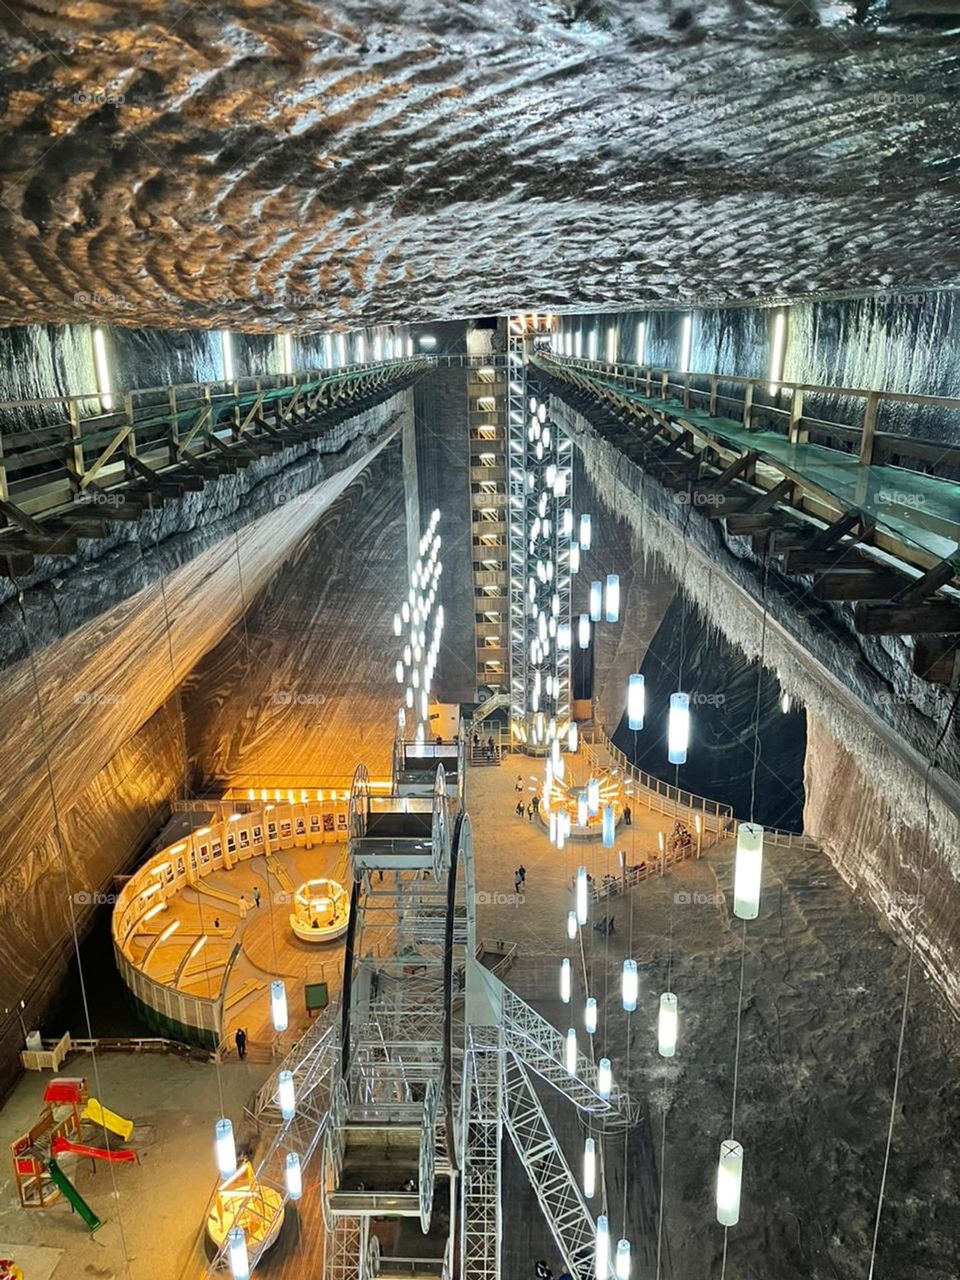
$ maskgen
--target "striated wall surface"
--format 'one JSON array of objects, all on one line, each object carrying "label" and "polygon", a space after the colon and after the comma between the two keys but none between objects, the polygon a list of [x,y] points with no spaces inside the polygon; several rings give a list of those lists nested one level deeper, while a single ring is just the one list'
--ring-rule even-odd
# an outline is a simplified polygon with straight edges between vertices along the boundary
[{"label": "striated wall surface", "polygon": [[274,330],[495,313],[511,308],[710,302],[908,283],[945,283],[956,277],[959,243],[953,209],[958,109],[949,91],[955,58],[940,29],[903,21],[915,6],[715,1],[707,6],[596,4],[588,0],[476,5],[415,0],[398,9],[364,0],[293,5],[232,0],[218,7],[79,3],[65,8],[36,0],[4,8],[0,20],[7,88],[0,109],[0,322],[100,321],[140,325]]}]

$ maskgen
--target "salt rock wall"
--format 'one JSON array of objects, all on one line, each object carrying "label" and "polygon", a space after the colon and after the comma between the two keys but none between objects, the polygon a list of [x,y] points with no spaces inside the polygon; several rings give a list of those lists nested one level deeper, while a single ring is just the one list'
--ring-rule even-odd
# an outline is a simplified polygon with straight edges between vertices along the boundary
[{"label": "salt rock wall", "polygon": [[395,681],[394,662],[400,651],[391,626],[407,580],[405,493],[399,441],[392,443],[321,518],[222,641],[190,672],[182,691],[193,788],[313,785],[348,790],[356,764],[366,762],[372,777],[389,777],[397,707],[403,690]]},{"label": "salt rock wall", "polygon": [[808,719],[808,744],[804,772],[806,795],[804,822],[806,832],[817,839],[851,889],[869,900],[905,940],[915,938],[919,956],[955,1010],[960,1015],[960,870],[956,862],[960,846],[960,819],[955,820],[952,833],[928,824],[922,807],[906,814],[889,782],[897,761],[891,760],[883,770],[871,769],[837,742],[822,719],[812,715]]},{"label": "salt rock wall", "polygon": [[109,322],[164,327],[278,330],[499,313],[511,308],[703,303],[954,279],[959,259],[950,177],[956,172],[956,107],[951,95],[952,51],[936,26],[903,23],[913,5],[754,3],[603,5],[588,0],[477,6],[413,1],[397,9],[363,0],[295,5],[229,0],[215,10],[144,3],[58,6],[37,0],[4,8],[0,21],[6,92],[0,107],[0,322]]}]

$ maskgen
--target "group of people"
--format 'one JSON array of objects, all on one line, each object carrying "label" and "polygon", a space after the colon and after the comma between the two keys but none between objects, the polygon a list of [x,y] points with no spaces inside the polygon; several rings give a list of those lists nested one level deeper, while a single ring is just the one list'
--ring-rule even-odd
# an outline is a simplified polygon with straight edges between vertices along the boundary
[{"label": "group of people", "polygon": [[682,856],[686,856],[691,851],[693,838],[692,834],[683,822],[678,819],[670,836],[670,849],[672,853]]},{"label": "group of people", "polygon": [[491,734],[484,745],[481,741],[479,733],[474,732],[472,740],[474,758],[481,755],[485,755],[487,759],[494,759],[496,752],[496,744]]},{"label": "group of people", "polygon": [[[545,1261],[541,1259],[535,1263],[535,1274],[536,1280],[554,1280],[552,1270]],[[558,1280],[573,1280],[569,1273],[565,1271],[558,1277]]]},{"label": "group of people", "polygon": [[594,929],[598,931],[605,936],[609,936],[615,932],[615,926],[614,917],[611,915],[603,917],[594,924]]}]

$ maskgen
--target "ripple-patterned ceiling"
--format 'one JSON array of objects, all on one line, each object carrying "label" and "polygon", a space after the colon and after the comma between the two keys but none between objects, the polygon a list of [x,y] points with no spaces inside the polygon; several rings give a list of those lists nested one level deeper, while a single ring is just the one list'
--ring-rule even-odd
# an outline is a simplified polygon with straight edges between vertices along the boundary
[{"label": "ripple-patterned ceiling", "polygon": [[35,2],[0,5],[6,87],[0,123],[0,323],[90,321],[148,326],[311,329],[497,313],[519,306],[553,310],[718,302],[775,296],[955,283],[960,261],[960,221],[957,217],[957,41],[945,31],[918,24],[857,22],[854,5],[727,0],[699,5],[505,2],[375,4],[349,0],[329,6],[300,0]]}]

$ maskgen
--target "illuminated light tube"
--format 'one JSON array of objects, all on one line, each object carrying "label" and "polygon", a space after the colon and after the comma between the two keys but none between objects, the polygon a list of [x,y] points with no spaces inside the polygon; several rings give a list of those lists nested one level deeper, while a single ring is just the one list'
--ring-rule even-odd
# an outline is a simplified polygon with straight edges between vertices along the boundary
[{"label": "illuminated light tube", "polygon": [[614,806],[610,804],[603,805],[602,826],[602,839],[603,847],[608,849],[614,847],[615,837],[615,827],[616,827]]},{"label": "illuminated light tube", "polygon": [[250,1274],[249,1267],[249,1258],[244,1230],[239,1226],[232,1226],[227,1233],[228,1249],[228,1257],[231,1275],[234,1280],[248,1280]]},{"label": "illuminated light tube", "polygon": [[580,552],[581,548],[579,543],[575,541],[571,541],[569,555],[569,566],[571,574],[578,573],[580,568]]},{"label": "illuminated light tube", "polygon": [[582,514],[580,518],[580,530],[579,543],[582,551],[589,551],[591,546],[592,524],[591,515],[587,514]]},{"label": "illuminated light tube", "polygon": [[299,1200],[302,1195],[302,1172],[299,1154],[295,1152],[290,1152],[286,1155],[285,1164],[285,1185],[288,1197],[294,1201]]},{"label": "illuminated light tube", "polygon": [[587,789],[587,798],[589,811],[591,816],[595,816],[599,812],[600,802],[600,787],[599,780],[591,777],[588,782]]},{"label": "illuminated light tube", "polygon": [[595,1274],[596,1280],[608,1280],[610,1268],[609,1255],[610,1245],[608,1219],[606,1215],[599,1215],[596,1224],[595,1253]]},{"label": "illuminated light tube", "polygon": [[686,762],[689,742],[690,715],[688,693],[677,692],[671,695],[668,718],[668,762],[680,766]]},{"label": "illuminated light tube", "polygon": [[660,999],[658,1021],[658,1051],[661,1057],[671,1057],[675,1056],[678,1034],[678,1007],[677,996],[671,992],[661,993]]},{"label": "illuminated light tube", "polygon": [[584,1149],[583,1176],[583,1188],[585,1197],[589,1199],[594,1196],[596,1188],[596,1161],[595,1140],[589,1137],[585,1140]]},{"label": "illuminated light tube", "polygon": [[221,1118],[216,1121],[215,1132],[215,1152],[218,1171],[222,1179],[230,1178],[237,1170],[237,1157],[232,1122],[227,1118]]},{"label": "illuminated light tube", "polygon": [[589,648],[590,640],[590,620],[588,614],[582,614],[579,616],[578,631],[578,644],[580,649],[585,649]]},{"label": "illuminated light tube", "polygon": [[557,814],[555,811],[551,811],[549,815],[549,838],[551,844],[556,844],[557,840]]},{"label": "illuminated light tube", "polygon": [[563,512],[561,524],[561,533],[565,536],[571,536],[573,531],[573,515],[572,510],[568,509]]},{"label": "illuminated light tube", "polygon": [[274,1029],[278,1032],[286,1032],[288,1025],[288,1012],[287,999],[284,981],[275,979],[271,984],[271,1012]]},{"label": "illuminated light tube", "polygon": [[615,1258],[615,1263],[614,1267],[616,1280],[629,1280],[631,1272],[631,1248],[629,1242],[623,1237],[618,1243]]},{"label": "illuminated light tube", "polygon": [[589,596],[589,616],[591,622],[597,622],[601,620],[602,602],[602,583],[598,580],[593,580],[591,584]]},{"label": "illuminated light tube", "polygon": [[623,960],[621,985],[622,1003],[625,1011],[632,1012],[636,1010],[638,999],[638,970],[636,961],[630,958]]},{"label": "illuminated light tube", "polygon": [[791,698],[789,693],[784,692],[781,697],[780,704],[782,713],[785,714],[789,713],[791,706]]},{"label": "illuminated light tube", "polygon": [[607,329],[606,338],[606,359],[608,363],[616,363],[617,353],[617,331],[615,327],[611,327]]},{"label": "illuminated light tube", "polygon": [[755,919],[758,915],[761,892],[764,829],[761,825],[742,821],[738,826],[734,886],[734,915],[745,920]]},{"label": "illuminated light tube", "polygon": [[571,999],[571,967],[569,958],[564,958],[561,962],[560,987],[562,1003],[569,1004]]},{"label": "illuminated light tube", "polygon": [[229,383],[234,381],[235,370],[234,366],[232,346],[232,338],[229,332],[223,331],[221,334],[221,342],[224,371],[224,381]]},{"label": "illuminated light tube", "polygon": [[642,321],[638,323],[636,334],[636,348],[635,355],[637,365],[642,365],[644,360],[645,350],[646,328],[646,322]]},{"label": "illuminated light tube", "polygon": [[577,935],[577,918],[575,910],[569,910],[567,917],[567,935],[570,940],[574,940]]},{"label": "illuminated light tube", "polygon": [[295,1114],[296,1104],[294,1080],[292,1072],[288,1070],[281,1070],[278,1075],[277,1102],[283,1119],[288,1122]]},{"label": "illuminated light tube", "polygon": [[585,1004],[584,1022],[586,1032],[591,1035],[596,1034],[598,1020],[597,1005],[596,997],[587,997]]},{"label": "illuminated light tube", "polygon": [[401,617],[403,622],[409,622],[411,618],[411,613],[409,601],[404,601],[401,607]]},{"label": "illuminated light tube", "polygon": [[597,1073],[597,1091],[600,1097],[605,1100],[609,1099],[612,1089],[613,1082],[612,1077],[612,1068],[609,1058],[601,1057],[598,1064]]},{"label": "illuminated light tube", "polygon": [[691,313],[687,313],[684,317],[682,323],[680,348],[679,371],[683,373],[689,372],[692,342],[692,328],[693,318]]},{"label": "illuminated light tube", "polygon": [[588,359],[592,361],[597,361],[598,343],[598,336],[595,328],[590,330],[588,337]]},{"label": "illuminated light tube", "polygon": [[773,396],[777,395],[783,374],[786,326],[786,316],[784,311],[780,310],[775,313],[771,342],[769,394]]},{"label": "illuminated light tube", "polygon": [[402,620],[400,614],[395,613],[393,617],[393,631],[395,636],[399,637],[402,633]]},{"label": "illuminated light tube", "polygon": [[101,328],[95,328],[92,332],[92,341],[96,379],[102,407],[106,412],[113,408],[113,397],[111,393],[111,384],[105,337]]},{"label": "illuminated light tube", "polygon": [[566,1035],[564,1055],[565,1065],[568,1074],[572,1075],[576,1075],[577,1059],[577,1042],[575,1029],[569,1028]]},{"label": "illuminated light tube", "polygon": [[[568,741],[567,746],[568,752],[574,753],[577,752],[579,744],[579,732],[577,722],[571,722],[568,731]],[[556,693],[559,695],[559,688]]]},{"label": "illuminated light tube", "polygon": [[414,704],[414,692],[412,687],[407,686],[405,692],[405,703],[407,708],[412,709]]},{"label": "illuminated light tube", "polygon": [[629,675],[627,699],[628,728],[633,731],[642,730],[644,726],[645,706],[645,680],[643,675],[639,673]]},{"label": "illuminated light tube", "polygon": [[582,794],[578,797],[577,810],[577,822],[579,826],[586,827],[588,822],[588,808],[586,796]]},{"label": "illuminated light tube", "polygon": [[725,1227],[732,1227],[738,1224],[740,1212],[743,1159],[743,1146],[732,1138],[721,1142],[718,1170],[716,1194],[716,1214],[718,1223]]},{"label": "illuminated light tube", "polygon": [[281,351],[282,373],[288,377],[293,371],[292,336],[289,333],[281,335]]},{"label": "illuminated light tube", "polygon": [[620,605],[620,577],[615,574],[609,574],[606,578],[605,603],[605,618],[608,623],[615,623],[619,621]]},{"label": "illuminated light tube", "polygon": [[398,684],[402,684],[404,681],[404,663],[401,659],[397,659],[395,666],[395,676]]},{"label": "illuminated light tube", "polygon": [[585,866],[581,865],[577,869],[575,889],[576,915],[577,923],[581,926],[586,925],[588,912],[587,893],[587,874]]}]

